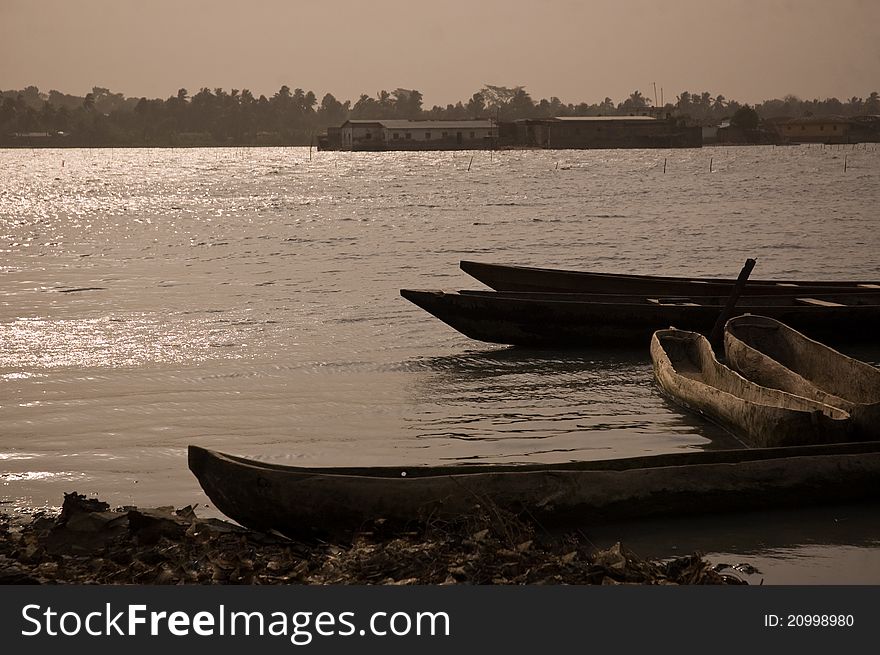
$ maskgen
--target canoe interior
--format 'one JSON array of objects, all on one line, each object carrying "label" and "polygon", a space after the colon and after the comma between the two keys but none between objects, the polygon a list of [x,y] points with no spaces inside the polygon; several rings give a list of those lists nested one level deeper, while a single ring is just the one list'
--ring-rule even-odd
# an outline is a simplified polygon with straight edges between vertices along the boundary
[{"label": "canoe interior", "polygon": [[676,402],[698,412],[722,425],[751,445],[758,447],[804,445],[812,443],[835,443],[852,439],[853,426],[849,412],[817,401],[760,385],[748,380],[718,361],[707,339],[698,333],[673,329],[656,331],[652,338],[650,351],[656,379],[661,388]]},{"label": "canoe interior", "polygon": [[739,375],[717,360],[708,341],[700,334],[678,330],[663,330],[658,332],[657,337],[661,346],[667,354],[676,372],[682,376],[751,402],[759,404],[805,411],[819,411],[833,418],[846,418],[845,412],[833,407],[812,402],[806,399],[753,383]]},{"label": "canoe interior", "polygon": [[[780,322],[768,317],[758,316],[743,316],[729,320],[726,327],[728,357],[743,374],[766,385],[788,390],[789,384],[777,367],[772,366],[773,362],[801,378],[803,383],[812,385],[825,393],[832,401],[841,399],[853,403],[880,403],[880,370],[869,364],[851,358],[823,344],[813,340]],[[733,346],[734,339],[744,346],[736,353]],[[808,389],[799,386],[792,392],[804,392]]]}]

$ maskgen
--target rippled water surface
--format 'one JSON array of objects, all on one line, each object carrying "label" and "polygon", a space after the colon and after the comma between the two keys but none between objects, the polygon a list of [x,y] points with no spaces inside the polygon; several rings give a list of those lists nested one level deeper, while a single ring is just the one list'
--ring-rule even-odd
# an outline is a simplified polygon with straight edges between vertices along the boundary
[{"label": "rippled water surface", "polygon": [[112,503],[175,504],[206,501],[185,466],[185,447],[189,442],[274,461],[303,465],[403,463],[556,462],[736,445],[731,436],[669,405],[653,387],[647,350],[560,352],[509,349],[470,341],[399,297],[400,287],[480,288],[457,267],[460,258],[621,272],[735,276],[747,256],[759,258],[755,276],[880,278],[880,152],[873,145],[843,149],[814,147],[470,153],[316,153],[310,162],[308,149],[68,150],[0,150],[0,497],[21,506],[57,505],[62,491],[95,492]]}]

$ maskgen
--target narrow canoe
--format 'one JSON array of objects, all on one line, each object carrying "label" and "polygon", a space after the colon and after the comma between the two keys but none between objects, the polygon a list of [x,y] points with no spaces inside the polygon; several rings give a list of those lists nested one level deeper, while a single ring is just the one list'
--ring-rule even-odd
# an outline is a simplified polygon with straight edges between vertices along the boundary
[{"label": "narrow canoe", "polygon": [[[463,271],[492,288],[501,291],[539,291],[652,295],[730,295],[735,279],[694,278],[603,273],[483,263],[462,260],[459,265]],[[750,279],[742,292],[746,295],[756,294],[767,295],[779,293],[785,295],[796,291],[803,294],[828,293],[844,290],[862,291],[869,290],[880,290],[880,281],[794,280],[772,280]]]},{"label": "narrow canoe", "polygon": [[[471,296],[546,301],[591,302],[602,303],[683,305],[694,304],[724,308],[730,296],[684,295],[671,295],[601,294],[595,293],[502,291],[461,289],[458,293]],[[798,293],[757,295],[753,293],[742,300],[743,304],[752,307],[796,305],[830,306],[843,305],[847,306],[870,305],[880,305],[880,291],[838,291],[834,293],[813,294],[809,295]]]},{"label": "narrow canoe", "polygon": [[842,409],[850,413],[856,428],[864,438],[880,438],[880,369],[847,356],[823,344],[813,340],[781,322],[765,316],[749,315],[734,318],[726,323],[724,341],[726,358],[730,366],[747,378],[763,385],[816,400]]},{"label": "narrow canoe", "polygon": [[727,428],[750,445],[760,447],[793,446],[823,443],[838,443],[850,440],[852,433],[852,422],[847,412],[822,403],[751,382],[718,361],[707,339],[698,333],[673,329],[656,331],[651,340],[650,350],[656,382],[675,402],[699,413]]},{"label": "narrow canoe", "polygon": [[660,515],[725,511],[863,500],[880,496],[880,441],[844,444],[760,449],[700,451],[642,457],[551,465],[384,468],[299,468],[257,461],[189,446],[189,466],[218,510],[245,526],[259,530],[276,530],[286,535],[350,534],[376,518],[400,525],[429,518],[447,520],[470,516],[493,506],[531,517],[544,525],[574,525]]},{"label": "narrow canoe", "polygon": [[[654,331],[671,326],[709,334],[719,315],[719,306],[697,302],[655,303],[645,298],[633,297],[626,302],[595,302],[549,298],[523,298],[496,292],[478,294],[402,289],[402,296],[470,338],[493,343],[540,347],[586,348],[616,346],[643,346],[648,343]],[[855,342],[875,339],[880,330],[880,304],[849,305],[830,303],[766,306],[751,306],[745,297],[734,310],[734,315],[757,313],[772,316],[816,338],[835,343]]]}]

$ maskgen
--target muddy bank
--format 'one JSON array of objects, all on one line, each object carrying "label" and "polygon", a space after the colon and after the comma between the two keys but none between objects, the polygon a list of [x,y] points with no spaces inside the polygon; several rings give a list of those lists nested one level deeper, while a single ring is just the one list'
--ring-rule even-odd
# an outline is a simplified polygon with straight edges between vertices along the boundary
[{"label": "muddy bank", "polygon": [[0,514],[0,584],[555,584],[744,584],[735,571],[722,565],[713,567],[698,554],[662,561],[646,561],[619,544],[605,551],[596,550],[581,535],[553,535],[501,512],[491,512],[459,522],[414,525],[406,531],[390,531],[380,520],[367,527],[351,540],[337,543],[294,541],[278,535],[255,532],[221,520],[198,518],[193,508],[111,508],[104,502],[66,493],[62,511],[56,516],[39,513],[28,517]]}]

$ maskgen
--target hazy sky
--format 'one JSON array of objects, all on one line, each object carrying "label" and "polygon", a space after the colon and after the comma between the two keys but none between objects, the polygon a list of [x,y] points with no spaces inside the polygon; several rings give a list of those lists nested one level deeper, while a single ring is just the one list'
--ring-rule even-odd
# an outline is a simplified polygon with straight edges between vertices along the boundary
[{"label": "hazy sky", "polygon": [[607,95],[619,102],[636,88],[652,97],[654,81],[670,101],[681,91],[707,91],[750,103],[791,93],[803,98],[864,96],[880,87],[880,0],[433,0],[4,0],[0,0],[0,90],[30,85],[82,95],[96,85],[130,96],[167,97],[183,86],[193,93],[202,87],[248,88],[256,95],[273,93],[283,84],[354,100],[363,92],[373,95],[381,89],[416,88],[423,92],[426,106],[465,100],[486,83],[509,86],[524,85],[535,99],[556,95],[566,102],[599,102]]}]

